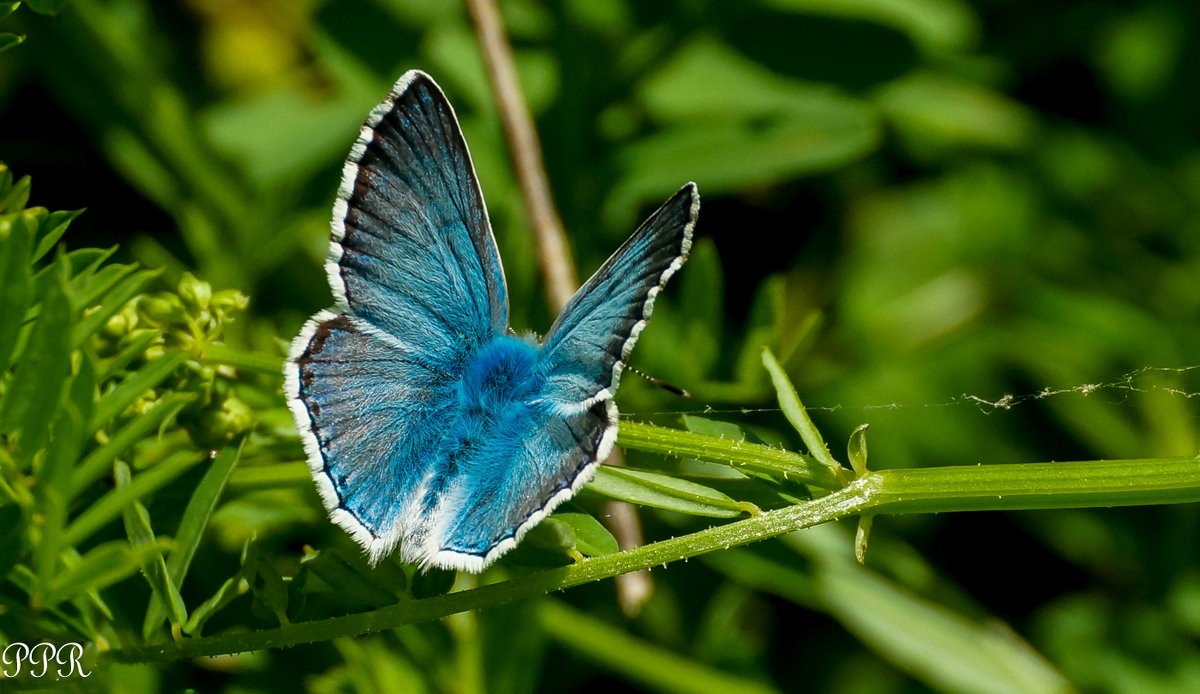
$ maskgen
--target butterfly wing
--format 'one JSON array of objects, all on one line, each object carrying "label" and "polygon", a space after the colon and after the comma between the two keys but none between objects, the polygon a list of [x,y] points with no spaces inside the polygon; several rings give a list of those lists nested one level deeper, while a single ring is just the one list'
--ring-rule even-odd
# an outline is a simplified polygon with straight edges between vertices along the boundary
[{"label": "butterfly wing", "polygon": [[541,354],[550,387],[547,395],[564,413],[588,411],[597,402],[610,400],[615,392],[627,358],[652,312],[656,298],[672,275],[682,267],[690,251],[693,231],[699,208],[699,197],[696,185],[690,182],[662,205],[603,265],[572,298],[549,331]]},{"label": "butterfly wing", "polygon": [[333,211],[331,248],[326,267],[339,311],[319,313],[309,321],[294,342],[285,369],[285,390],[304,442],[312,473],[333,520],[350,532],[376,560],[392,549],[417,512],[432,470],[441,423],[454,407],[454,390],[466,362],[483,345],[507,331],[506,284],[478,183],[454,111],[430,76],[411,70],[398,80],[388,97],[369,114],[346,162]]},{"label": "butterfly wing", "polygon": [[465,462],[433,515],[439,519],[429,536],[430,547],[438,549],[425,560],[428,564],[478,571],[520,541],[520,537],[589,480],[597,464],[607,457],[616,438],[617,410],[613,400],[623,365],[652,311],[656,296],[687,258],[699,205],[696,186],[689,183],[657,210],[619,250],[589,279],[563,310],[539,351],[536,373],[543,384],[540,397],[528,410],[519,436]]},{"label": "butterfly wing", "polygon": [[331,251],[325,267],[339,305],[393,335],[419,334],[434,341],[434,347],[477,347],[507,330],[507,299],[503,272],[480,189],[454,111],[433,79],[421,71],[409,71],[398,80],[390,95],[370,113],[344,167],[333,214]]}]

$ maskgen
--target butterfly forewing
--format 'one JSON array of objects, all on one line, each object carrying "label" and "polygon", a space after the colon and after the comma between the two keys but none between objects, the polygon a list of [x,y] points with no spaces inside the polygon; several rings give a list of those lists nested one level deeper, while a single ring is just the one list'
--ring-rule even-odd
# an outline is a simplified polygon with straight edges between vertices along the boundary
[{"label": "butterfly forewing", "polygon": [[546,396],[566,407],[585,407],[598,400],[611,398],[616,389],[626,360],[651,314],[657,296],[670,278],[685,262],[691,247],[692,235],[699,206],[699,197],[695,184],[689,182],[645,221],[628,241],[605,262],[568,303],[548,333],[542,352],[542,361],[552,387]]},{"label": "butterfly forewing", "polygon": [[452,109],[439,88],[426,74],[413,71],[400,78],[391,95],[368,118],[346,164],[332,223],[333,240],[329,262],[332,285],[352,313],[397,336],[416,334],[435,342],[430,348],[476,348],[507,329],[507,302],[503,271],[469,154]]}]

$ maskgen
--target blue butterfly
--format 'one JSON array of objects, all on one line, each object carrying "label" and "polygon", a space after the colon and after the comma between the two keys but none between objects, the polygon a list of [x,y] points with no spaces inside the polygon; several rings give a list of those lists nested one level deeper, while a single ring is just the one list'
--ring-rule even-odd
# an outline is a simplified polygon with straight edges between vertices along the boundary
[{"label": "blue butterfly", "polygon": [[326,268],[337,306],[312,316],[293,342],[284,371],[286,396],[303,440],[314,480],[331,518],[361,544],[374,564],[399,546],[402,560],[416,565],[478,572],[516,545],[524,534],[589,480],[616,440],[618,414],[613,399],[625,362],[652,311],[656,296],[687,258],[700,202],[695,184],[688,183],[655,212],[573,297],[543,340],[518,336],[509,328],[506,283],[478,181],[454,111],[432,78],[416,70],[403,74],[385,100],[370,112],[346,161],[333,210],[331,246]]}]

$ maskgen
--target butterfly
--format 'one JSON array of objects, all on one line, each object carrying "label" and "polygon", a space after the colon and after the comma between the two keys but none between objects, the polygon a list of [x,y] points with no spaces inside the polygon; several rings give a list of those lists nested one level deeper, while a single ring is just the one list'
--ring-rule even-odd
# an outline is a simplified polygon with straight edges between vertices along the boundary
[{"label": "butterfly", "polygon": [[689,254],[700,201],[695,183],[686,184],[644,222],[575,294],[542,340],[515,334],[509,326],[506,282],[478,180],[453,109],[432,77],[415,69],[401,76],[386,99],[369,113],[345,163],[333,210],[330,250],[325,267],[337,305],[310,318],[293,341],[284,369],[285,393],[302,439],[314,481],[333,522],[345,529],[376,563],[399,547],[401,561],[421,566],[479,572],[515,545],[533,527],[585,484],[614,447],[619,416],[613,400],[626,360],[652,312],[655,299]]}]

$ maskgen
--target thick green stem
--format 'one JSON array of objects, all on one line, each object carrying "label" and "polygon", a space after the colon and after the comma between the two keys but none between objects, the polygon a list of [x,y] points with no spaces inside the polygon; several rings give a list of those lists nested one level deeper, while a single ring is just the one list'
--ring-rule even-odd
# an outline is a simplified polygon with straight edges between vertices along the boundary
[{"label": "thick green stem", "polygon": [[257,650],[374,632],[538,595],[751,542],[859,513],[894,514],[981,510],[1048,509],[1200,502],[1200,459],[1189,457],[1110,461],[964,466],[870,472],[838,491],[812,501],[612,555],[590,559],[571,566],[513,578],[501,582],[421,600],[409,600],[373,611],[252,632],[191,639],[139,650],[120,650],[111,655],[122,660],[152,661]]}]

